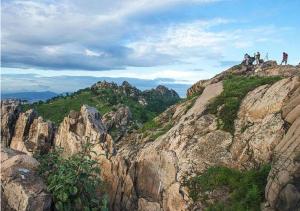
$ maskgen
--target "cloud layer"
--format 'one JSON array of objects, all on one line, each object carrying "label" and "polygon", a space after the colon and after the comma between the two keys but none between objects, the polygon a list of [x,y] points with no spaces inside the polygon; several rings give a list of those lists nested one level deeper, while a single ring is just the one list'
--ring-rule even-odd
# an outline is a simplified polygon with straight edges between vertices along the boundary
[{"label": "cloud layer", "polygon": [[2,10],[2,61],[4,66],[9,67],[27,68],[32,67],[51,69],[103,70],[114,69],[120,69],[130,66],[153,66],[169,64],[177,59],[173,57],[167,52],[157,52],[141,57],[140,51],[143,46],[137,47],[137,43],[131,43],[132,41],[144,36],[144,32],[148,30],[156,30],[154,26],[144,26],[138,21],[138,17],[146,13],[150,14],[160,9],[168,8],[185,3],[192,4],[201,4],[213,2],[216,0],[195,0],[191,1],[177,0],[138,0],[140,1],[122,0],[111,1],[105,0],[98,1],[94,0],[90,1],[69,0],[57,1],[53,0],[43,1],[16,1],[3,1]]}]

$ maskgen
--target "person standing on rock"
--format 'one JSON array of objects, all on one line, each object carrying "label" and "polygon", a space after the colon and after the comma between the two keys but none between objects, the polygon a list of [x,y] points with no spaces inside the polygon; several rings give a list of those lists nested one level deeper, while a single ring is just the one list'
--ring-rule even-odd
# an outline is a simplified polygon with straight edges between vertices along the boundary
[{"label": "person standing on rock", "polygon": [[256,65],[260,64],[260,54],[258,51],[255,55],[255,57]]},{"label": "person standing on rock", "polygon": [[249,66],[247,65],[249,65],[249,61],[250,57],[247,53],[244,55],[244,59],[245,65]]},{"label": "person standing on rock", "polygon": [[283,62],[286,66],[288,58],[288,54],[285,52],[283,52],[283,58],[281,64],[282,66]]}]

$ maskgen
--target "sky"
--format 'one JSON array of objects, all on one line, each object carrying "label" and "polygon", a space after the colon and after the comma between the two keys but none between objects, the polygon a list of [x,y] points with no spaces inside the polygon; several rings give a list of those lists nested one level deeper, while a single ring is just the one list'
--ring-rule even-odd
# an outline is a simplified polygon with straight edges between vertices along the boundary
[{"label": "sky", "polygon": [[87,0],[2,0],[1,11],[1,91],[7,93],[25,91],[40,91],[69,92],[89,86],[96,81],[104,79],[119,82],[125,79],[142,89],[147,89],[159,84],[163,84],[174,89],[183,95],[188,87],[197,81],[203,79],[207,79],[224,70],[240,62],[246,52],[251,55],[260,50],[263,59],[268,52],[269,59],[280,61],[283,51],[288,52],[290,64],[298,64],[300,60],[300,42],[299,37],[300,31],[299,0],[258,0],[254,1],[240,0]]}]

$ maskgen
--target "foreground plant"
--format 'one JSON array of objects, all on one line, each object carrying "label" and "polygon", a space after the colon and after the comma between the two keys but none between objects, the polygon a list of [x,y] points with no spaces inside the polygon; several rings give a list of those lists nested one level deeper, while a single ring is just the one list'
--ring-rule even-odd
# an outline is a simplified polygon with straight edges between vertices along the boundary
[{"label": "foreground plant", "polygon": [[92,154],[96,152],[92,151],[93,144],[87,143],[82,145],[82,150],[78,153],[66,158],[62,156],[63,149],[59,148],[45,155],[38,155],[37,158],[40,161],[39,172],[45,179],[49,190],[52,194],[56,210],[68,211],[71,210],[108,210],[107,205],[107,198],[104,193],[104,185],[100,177],[100,169],[96,160],[92,159]]}]

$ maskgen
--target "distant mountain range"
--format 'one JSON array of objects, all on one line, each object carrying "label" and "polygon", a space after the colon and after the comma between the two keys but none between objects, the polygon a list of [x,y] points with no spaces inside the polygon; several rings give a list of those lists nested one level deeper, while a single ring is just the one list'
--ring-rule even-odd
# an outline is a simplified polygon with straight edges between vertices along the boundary
[{"label": "distant mountain range", "polygon": [[44,101],[48,99],[52,98],[58,95],[59,94],[49,91],[44,91],[40,92],[25,92],[7,93],[1,93],[1,99],[15,99],[26,100],[30,102]]}]

